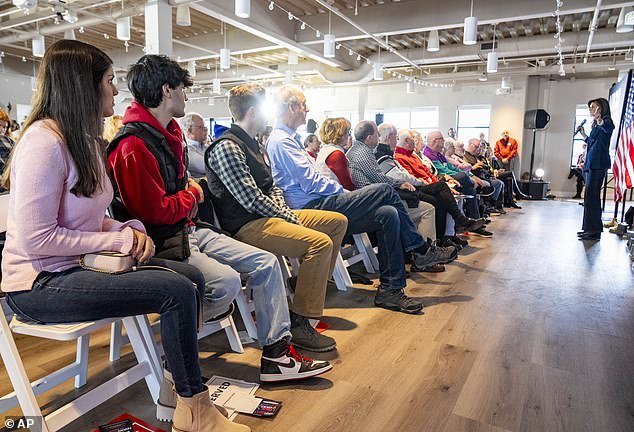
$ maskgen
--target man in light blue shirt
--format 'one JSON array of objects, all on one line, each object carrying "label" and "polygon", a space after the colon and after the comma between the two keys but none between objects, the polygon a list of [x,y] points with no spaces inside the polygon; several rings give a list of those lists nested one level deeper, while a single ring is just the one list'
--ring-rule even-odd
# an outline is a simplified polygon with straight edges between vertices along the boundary
[{"label": "man in light blue shirt", "polygon": [[380,284],[374,301],[377,306],[406,313],[419,313],[423,307],[422,302],[408,297],[403,291],[406,285],[404,253],[411,253],[415,269],[452,261],[454,251],[429,246],[417,230],[400,199],[391,186],[384,184],[374,184],[349,193],[340,184],[321,175],[311,162],[296,130],[305,123],[308,110],[305,96],[297,87],[284,86],[275,94],[278,122],[266,144],[275,184],[282,190],[286,201],[291,208],[307,208],[336,211],[345,215],[349,221],[347,234],[376,232],[379,246],[378,258],[379,262]]},{"label": "man in light blue shirt", "polygon": [[204,154],[209,145],[208,128],[205,124],[203,118],[199,114],[193,113],[189,113],[182,119],[182,128],[186,138],[187,143],[189,163],[188,166],[189,177],[197,179],[206,176],[206,171],[204,159]]}]

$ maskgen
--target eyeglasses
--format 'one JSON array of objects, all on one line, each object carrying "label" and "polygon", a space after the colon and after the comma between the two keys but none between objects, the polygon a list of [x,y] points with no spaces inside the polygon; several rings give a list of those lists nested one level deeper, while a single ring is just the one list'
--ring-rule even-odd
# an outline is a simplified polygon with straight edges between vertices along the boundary
[{"label": "eyeglasses", "polygon": [[197,126],[195,125],[191,127],[191,129],[198,128],[205,130],[208,130],[208,127],[206,126]]}]

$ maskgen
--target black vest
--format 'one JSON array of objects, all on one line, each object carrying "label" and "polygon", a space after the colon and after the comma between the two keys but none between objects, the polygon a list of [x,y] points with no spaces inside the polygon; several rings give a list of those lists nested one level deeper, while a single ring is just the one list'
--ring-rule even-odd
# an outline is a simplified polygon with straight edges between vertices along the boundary
[{"label": "black vest", "polygon": [[258,187],[265,195],[269,194],[274,185],[270,167],[266,162],[257,141],[252,138],[239,126],[232,125],[230,129],[213,142],[205,152],[205,162],[207,170],[208,186],[212,196],[213,205],[222,228],[234,235],[244,224],[262,217],[261,215],[250,213],[237,201],[222,181],[210,167],[209,160],[211,151],[224,140],[230,140],[240,147],[246,156],[246,162],[250,172]]},{"label": "black vest", "polygon": [[[143,140],[147,148],[157,160],[167,195],[172,195],[185,189],[188,179],[186,175],[181,178],[177,178],[180,171],[180,162],[169,146],[164,135],[150,125],[140,122],[132,122],[124,125],[119,131],[107,147],[107,154],[110,155],[124,138],[133,135]],[[189,251],[185,228],[188,221],[184,218],[177,223],[168,225],[145,225],[148,234],[155,244],[158,257],[186,259],[189,255]],[[132,217],[123,204],[120,195],[113,173],[110,172],[111,180],[113,184],[115,198],[112,203],[111,208],[114,218],[121,221],[132,219]],[[181,249],[171,252],[166,255],[161,253],[168,248]],[[188,155],[185,146],[184,161],[186,167],[188,163]]]}]

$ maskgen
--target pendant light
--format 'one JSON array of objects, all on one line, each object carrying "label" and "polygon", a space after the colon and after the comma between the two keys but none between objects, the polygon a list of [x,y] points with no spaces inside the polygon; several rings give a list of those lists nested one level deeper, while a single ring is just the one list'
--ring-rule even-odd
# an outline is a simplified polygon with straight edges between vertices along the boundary
[{"label": "pendant light", "polygon": [[324,57],[329,58],[335,58],[335,35],[331,31],[331,12],[329,12],[329,16],[328,33],[324,35],[324,40],[323,53]]},{"label": "pendant light", "polygon": [[495,48],[496,24],[494,24],[493,39],[493,44],[492,51],[488,53],[487,58],[487,73],[495,73],[497,72],[498,64],[498,56],[496,52],[495,53]]},{"label": "pendant light", "polygon": [[471,0],[471,12],[470,16],[465,18],[464,23],[463,45],[472,45],[476,44],[477,40],[477,26],[478,21],[477,17],[473,16],[473,0]]},{"label": "pendant light", "polygon": [[438,30],[431,30],[429,34],[427,49],[428,52],[435,52],[439,51],[439,37]]},{"label": "pendant light", "polygon": [[250,18],[251,4],[250,0],[235,0],[235,15],[241,18]]},{"label": "pendant light", "polygon": [[40,58],[44,56],[45,48],[45,41],[44,37],[40,34],[39,34],[32,39],[32,53],[34,57],[40,57]]},{"label": "pendant light", "polygon": [[116,20],[116,35],[117,39],[124,41],[129,41],[130,39],[131,18],[129,17],[121,17]]},{"label": "pendant light", "polygon": [[616,28],[616,33],[623,33],[630,32],[634,30],[634,26],[625,23],[626,15],[631,14],[634,10],[632,6],[624,6],[621,10],[618,17]]},{"label": "pendant light", "polygon": [[177,7],[176,16],[176,24],[179,26],[191,26],[191,20],[190,9],[189,5],[181,5]]},{"label": "pendant light", "polygon": [[230,68],[230,49],[227,48],[226,35],[226,29],[225,24],[223,21],[221,24],[221,29],[224,35],[224,48],[220,48],[220,66],[221,70],[225,70]]}]

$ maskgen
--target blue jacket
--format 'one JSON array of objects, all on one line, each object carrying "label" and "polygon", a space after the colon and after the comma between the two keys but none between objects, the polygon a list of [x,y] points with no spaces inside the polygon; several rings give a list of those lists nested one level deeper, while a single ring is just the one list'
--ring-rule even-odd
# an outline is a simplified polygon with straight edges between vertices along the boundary
[{"label": "blue jacket", "polygon": [[609,151],[611,135],[615,127],[612,119],[608,116],[603,117],[603,124],[599,126],[598,124],[594,123],[590,133],[586,139],[587,149],[586,161],[584,167],[584,171],[592,169],[608,169],[611,167],[611,163]]}]

